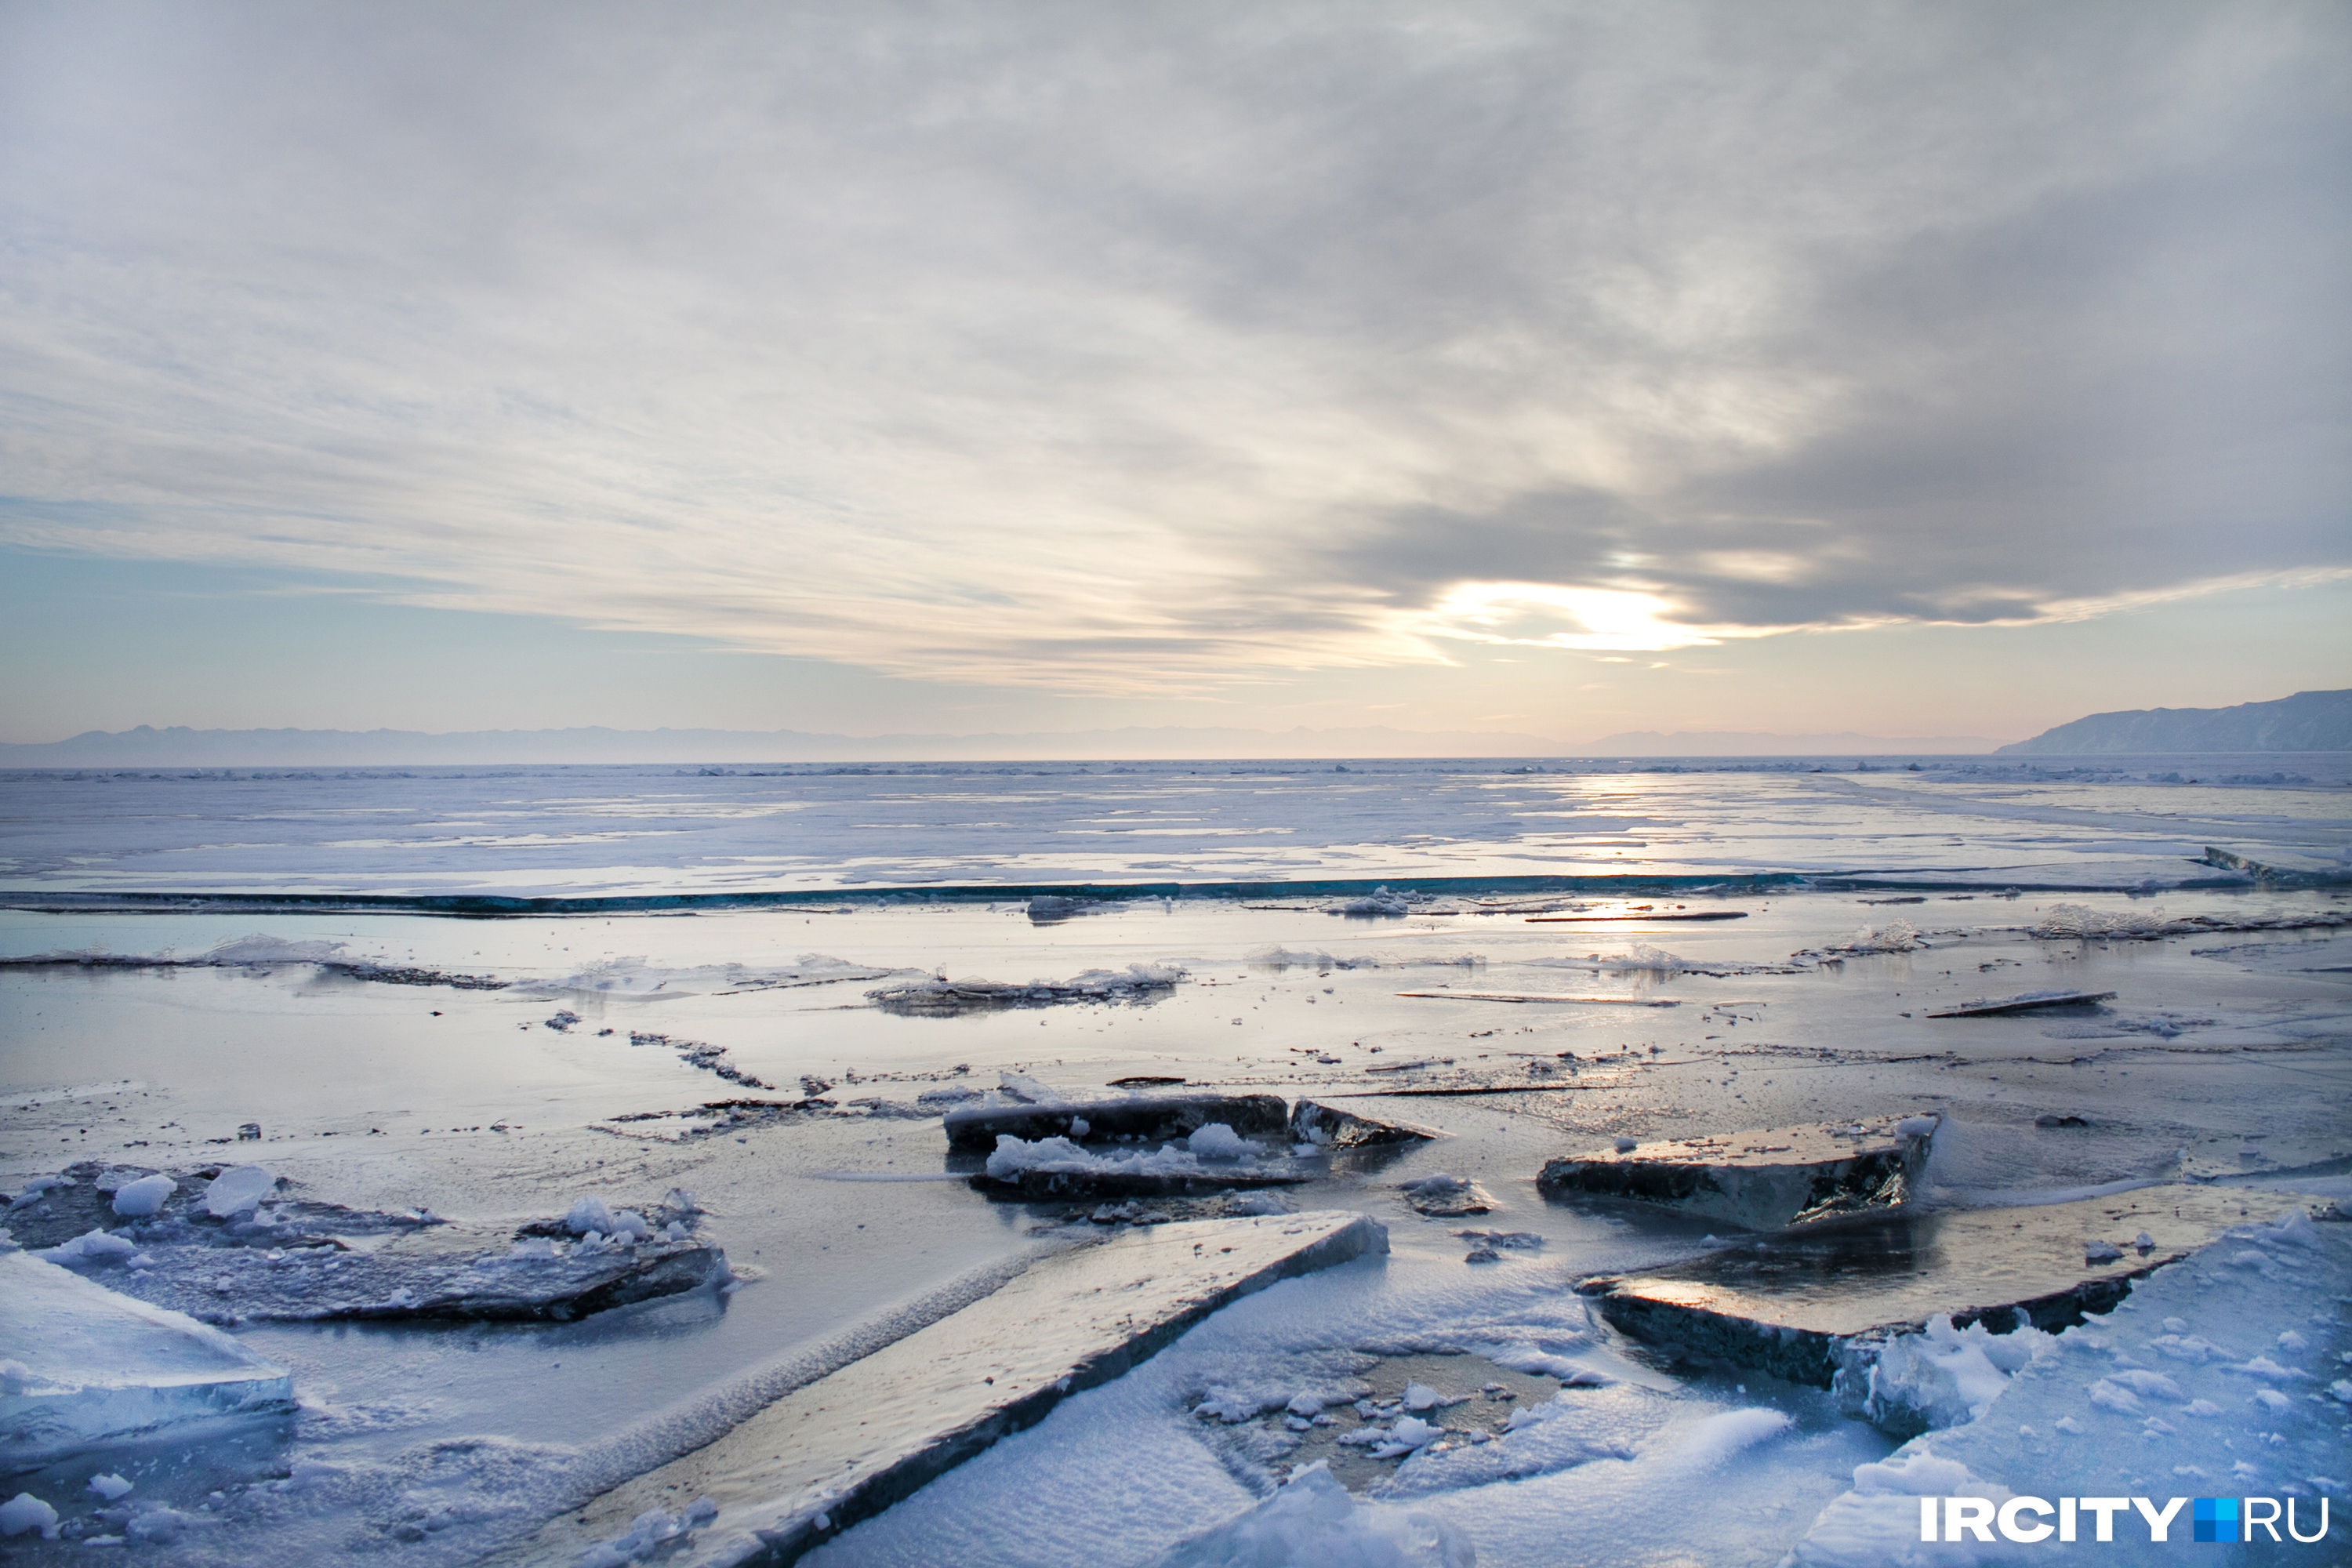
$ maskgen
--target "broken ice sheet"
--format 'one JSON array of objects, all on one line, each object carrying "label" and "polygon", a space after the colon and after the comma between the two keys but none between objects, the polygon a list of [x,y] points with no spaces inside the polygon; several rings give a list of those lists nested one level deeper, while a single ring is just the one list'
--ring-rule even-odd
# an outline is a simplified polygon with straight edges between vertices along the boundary
[{"label": "broken ice sheet", "polygon": [[1653,1203],[1753,1230],[1769,1230],[1844,1213],[1895,1206],[1907,1202],[1925,1165],[1939,1118],[1923,1116],[1853,1123],[1773,1129],[1642,1142],[1620,1137],[1613,1148],[1547,1162],[1537,1181],[1548,1197],[1581,1193]]},{"label": "broken ice sheet", "polygon": [[25,1253],[0,1255],[0,1341],[9,1359],[0,1364],[0,1452],[16,1463],[46,1460],[123,1436],[193,1421],[275,1413],[293,1408],[290,1374],[246,1350],[235,1339],[186,1316],[137,1300]]},{"label": "broken ice sheet", "polygon": [[1166,997],[1187,975],[1182,968],[1163,964],[1129,963],[1125,970],[1090,969],[1066,980],[1034,980],[1024,984],[976,979],[950,980],[942,976],[878,988],[866,994],[886,1012],[919,1016],[955,1016],[1010,1008],[1054,1006],[1083,1003],[1143,1005]]},{"label": "broken ice sheet", "polygon": [[[93,1228],[46,1248],[41,1254],[125,1294],[206,1321],[428,1319],[562,1321],[727,1280],[725,1254],[696,1234],[700,1222],[689,1194],[676,1194],[642,1212],[611,1210],[600,1197],[583,1200],[572,1220],[518,1228],[359,1210],[306,1200],[261,1205],[256,1194],[275,1191],[275,1178],[257,1165],[223,1172],[209,1184],[194,1173],[155,1215],[131,1220],[112,1232]],[[11,1210],[5,1222],[20,1241],[37,1243],[91,1216],[103,1198],[97,1177],[46,1191],[49,1214]],[[210,1196],[225,1188],[228,1215],[211,1214]]]}]

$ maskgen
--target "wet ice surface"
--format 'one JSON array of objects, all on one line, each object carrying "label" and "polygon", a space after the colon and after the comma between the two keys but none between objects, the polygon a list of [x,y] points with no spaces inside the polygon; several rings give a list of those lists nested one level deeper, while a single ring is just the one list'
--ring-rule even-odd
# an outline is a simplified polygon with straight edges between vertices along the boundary
[{"label": "wet ice surface", "polygon": [[[1319,1152],[1312,1182],[1266,1194],[1295,1209],[1359,1209],[1391,1226],[1395,1254],[1256,1296],[825,1549],[847,1562],[1148,1562],[1216,1521],[1259,1507],[1290,1467],[1339,1447],[1330,1429],[1409,1426],[1329,1466],[1360,1497],[1449,1521],[1489,1564],[1551,1561],[1566,1519],[1596,1563],[1679,1552],[1705,1562],[1776,1562],[1892,1443],[1819,1392],[1663,1359],[1592,1320],[1569,1282],[1695,1256],[1709,1223],[1603,1199],[1546,1202],[1533,1182],[1545,1160],[1641,1141],[1941,1111],[1927,1194],[1963,1203],[2216,1175],[2320,1192],[2352,1170],[2345,931],[2269,921],[2341,921],[2352,905],[2330,889],[2171,887],[2155,897],[2031,891],[2006,900],[2000,883],[1941,890],[1794,889],[1558,899],[1405,887],[1407,916],[1339,916],[1339,896],[1110,903],[1040,921],[1018,900],[480,921],[347,913],[0,914],[0,953],[201,953],[262,936],[228,966],[153,969],[46,965],[0,970],[0,1185],[92,1161],[170,1173],[263,1163],[314,1203],[436,1216],[505,1236],[591,1197],[638,1214],[687,1188],[742,1280],[553,1324],[237,1323],[238,1342],[293,1374],[299,1410],[198,1447],[162,1436],[18,1476],[76,1533],[148,1541],[157,1561],[285,1563],[366,1551],[398,1563],[465,1562],[718,1433],[808,1374],[948,1309],[1072,1222],[1092,1235],[1214,1197],[1027,1204],[971,1190],[981,1156],[949,1156],[939,1113],[1013,1073],[1076,1100],[1147,1077],[1221,1092],[1271,1092],[1443,1130],[1444,1139]],[[2005,797],[2077,885],[2213,876],[2146,847],[2172,832],[2193,856],[2212,821],[2341,846],[2343,795],[2285,789],[2068,788],[2011,780]],[[1824,828],[1809,864],[1864,870],[1847,830],[1880,788],[1992,798],[1984,782],[1786,777],[1615,779],[1592,809],[1681,820],[1684,845],[1777,868],[1749,798]],[[940,972],[1019,985],[1140,964],[1185,972],[1146,995],[911,1017],[875,1007],[867,991]],[[1904,804],[1925,848],[2008,878],[2022,861],[1971,837],[1984,822]],[[1313,1421],[1288,1405],[1318,1391],[1402,1396],[1403,1365],[1456,1405]],[[1948,1003],[2046,989],[2116,992],[2114,1001],[2011,1016],[1928,1019]],[[1405,1189],[1441,1173],[1475,1185],[1491,1210],[1472,1219],[1423,1214]],[[2342,1445],[2320,1378],[2281,1433],[2297,1455]],[[1633,914],[1744,910],[1726,922],[1528,924],[1536,908]],[[551,872],[503,850],[446,861],[478,884]],[[1438,780],[1450,812],[1470,788],[1604,790],[1604,780]],[[2063,904],[2109,917],[2109,936],[2040,935]],[[1478,1382],[1534,1380],[1509,1401],[1433,1377],[1481,1357]],[[2306,1316],[2352,1288],[2328,1286],[2281,1272]],[[564,885],[637,886],[606,862],[562,869]],[[358,885],[306,839],[285,864]],[[1592,1004],[1444,1000],[1446,992],[1590,998]],[[1171,855],[1177,880],[1202,874],[1197,841]],[[1443,847],[1392,854],[1375,873],[1455,852]],[[498,986],[414,984],[419,973],[488,978]],[[101,1473],[132,1484],[118,1502],[87,1488]],[[83,1550],[14,1539],[26,1561]],[[1196,1414],[1265,1399],[1239,1422]],[[2167,936],[2126,929],[2159,910]]]}]

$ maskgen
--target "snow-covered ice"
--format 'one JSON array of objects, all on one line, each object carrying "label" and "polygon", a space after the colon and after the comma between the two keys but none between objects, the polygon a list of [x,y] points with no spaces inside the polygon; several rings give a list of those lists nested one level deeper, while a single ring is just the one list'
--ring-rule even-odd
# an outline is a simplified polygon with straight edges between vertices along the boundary
[{"label": "snow-covered ice", "polygon": [[20,1492],[5,1503],[0,1503],[0,1536],[16,1536],[37,1531],[46,1537],[54,1538],[58,1519],[56,1509],[31,1493]]},{"label": "snow-covered ice", "polygon": [[1355,1500],[1320,1461],[1299,1471],[1256,1509],[1174,1547],[1156,1561],[1155,1568],[1474,1568],[1475,1551],[1461,1529],[1426,1512]]},{"label": "snow-covered ice", "polygon": [[1309,1163],[1243,1138],[1220,1122],[1196,1129],[1182,1143],[1168,1142],[1154,1150],[1118,1146],[1088,1148],[1064,1137],[1027,1140],[1001,1134],[983,1168],[991,1182],[1018,1185],[1034,1195],[1078,1197],[1211,1191],[1219,1186],[1300,1184],[1317,1173]]},{"label": "snow-covered ice", "polygon": [[[2007,1542],[1921,1544],[1916,1496],[2152,1497],[2160,1510],[2168,1498],[2221,1495],[2298,1500],[2306,1533],[2319,1497],[2343,1500],[2346,1405],[2326,1394],[2321,1380],[2352,1352],[2352,1324],[2341,1309],[2352,1275],[2352,1226],[2315,1224],[2297,1207],[2271,1224],[2254,1224],[2137,1282],[2117,1310],[2048,1338],[2000,1383],[1978,1370],[1974,1419],[1914,1437],[1885,1463],[1857,1468],[1853,1489],[1826,1508],[1790,1560],[1795,1568],[1840,1568],[1868,1563],[1956,1565],[2010,1562],[2023,1557]],[[2149,1542],[2138,1520],[2127,1514],[2116,1524],[2118,1542]],[[2290,1332],[2305,1342],[2305,1351],[2282,1362],[2270,1354]],[[2331,1544],[2340,1554],[2352,1529],[2336,1508]]]}]

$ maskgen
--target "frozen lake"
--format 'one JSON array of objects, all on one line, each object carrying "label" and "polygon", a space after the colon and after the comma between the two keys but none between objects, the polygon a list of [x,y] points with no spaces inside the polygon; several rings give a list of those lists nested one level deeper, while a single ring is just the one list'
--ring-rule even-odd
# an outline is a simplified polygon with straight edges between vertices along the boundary
[{"label": "frozen lake", "polygon": [[2351,755],[2273,757],[2100,758],[2072,767],[2049,759],[1794,759],[1784,763],[1616,764],[1490,763],[956,764],[695,770],[642,766],[289,773],[23,773],[0,776],[0,889],[58,892],[656,898],[820,894],[855,889],[970,886],[1311,884],[1377,879],[1643,877],[1699,882],[1740,877],[1840,876],[2039,889],[2168,887],[2205,874],[2183,865],[2217,843],[2343,858]]},{"label": "frozen lake", "polygon": [[[15,774],[0,780],[0,1177],[13,1193],[80,1163],[131,1174],[258,1161],[316,1202],[510,1228],[596,1196],[617,1211],[690,1190],[739,1280],[562,1322],[235,1321],[238,1343],[294,1374],[296,1413],[182,1440],[169,1434],[31,1468],[11,1479],[67,1515],[62,1540],[10,1539],[25,1562],[65,1561],[163,1509],[142,1551],[173,1563],[465,1563],[515,1543],[614,1484],[712,1440],[809,1367],[926,1321],[941,1293],[1066,1238],[1092,1205],[1014,1203],[973,1190],[942,1137],[939,1095],[1026,1079],[1079,1096],[1138,1077],[1385,1107],[1448,1136],[1330,1164],[1278,1203],[1380,1219],[1392,1250],[1266,1289],[819,1551],[822,1563],[1150,1563],[1189,1534],[1259,1505],[1316,1439],[1283,1421],[1296,1391],[1519,1379],[1530,1406],[1593,1374],[1574,1420],[1333,1472],[1358,1495],[1445,1521],[1490,1564],[1554,1563],[1566,1531],[1591,1562],[1776,1563],[1897,1443],[1812,1389],[1660,1354],[1596,1324],[1570,1287],[1579,1278],[1706,1251],[1705,1225],[1634,1204],[1547,1200],[1533,1182],[1545,1159],[1635,1140],[1937,1112],[1927,1200],[2004,1205],[2167,1179],[2342,1193],[2352,1157],[2352,901],[2324,876],[2352,847],[2344,757],[2041,760],[1935,759],[1521,772],[1485,763],[998,765],[845,770],[519,769],[315,775]],[[2319,1496],[2342,1471],[2343,1276],[2294,1284],[2294,1420],[2243,1400],[2211,1419],[2221,1489]],[[1024,984],[1138,967],[1169,980],[1101,999],[908,1015],[867,994],[931,977]],[[1934,1019],[1948,1005],[2050,989],[2115,994],[2058,1012]],[[1428,1217],[1400,1189],[1442,1171],[1492,1196],[1478,1218]],[[1465,1228],[1538,1239],[1466,1266]],[[720,1126],[707,1103],[824,1100]],[[2193,1483],[2147,1469],[2112,1486],[2161,1496]],[[2209,847],[2295,874],[2262,880],[2205,858]],[[1233,1422],[1195,1411],[1244,1394],[1271,1403]],[[87,1490],[101,1473],[133,1483],[121,1505]],[[288,1279],[332,1260],[282,1248]]]}]

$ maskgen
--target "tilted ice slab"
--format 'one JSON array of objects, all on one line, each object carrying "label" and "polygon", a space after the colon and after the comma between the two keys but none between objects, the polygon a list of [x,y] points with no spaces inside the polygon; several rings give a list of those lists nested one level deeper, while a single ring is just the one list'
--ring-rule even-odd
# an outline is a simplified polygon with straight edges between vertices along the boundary
[{"label": "tilted ice slab", "polygon": [[1538,1182],[1547,1195],[1582,1193],[1645,1201],[1749,1229],[1770,1230],[1843,1213],[1893,1206],[1906,1201],[1924,1164],[1937,1120],[1927,1115],[1897,1121],[1771,1130],[1636,1143],[1622,1140],[1618,1148],[1547,1162]]},{"label": "tilted ice slab", "polygon": [[663,1561],[674,1567],[793,1561],[851,1522],[875,1514],[1011,1433],[1036,1423],[1069,1394],[1115,1379],[1223,1305],[1282,1279],[1388,1248],[1385,1230],[1353,1213],[1322,1213],[1169,1225],[1120,1232],[1100,1243],[1052,1255],[973,1305],[778,1400],[711,1445],[630,1481],[551,1524],[510,1557],[513,1562],[574,1561],[601,1542],[629,1534],[651,1510],[706,1498],[715,1506]]},{"label": "tilted ice slab", "polygon": [[102,1442],[184,1421],[289,1410],[293,1404],[290,1375],[248,1352],[233,1338],[180,1313],[135,1300],[21,1251],[0,1256],[0,1458],[12,1466],[45,1462]]},{"label": "tilted ice slab", "polygon": [[[2073,1558],[2053,1542],[2025,1548],[2001,1541],[1920,1543],[1917,1497],[1965,1495],[1990,1499],[2146,1496],[2160,1510],[2177,1495],[2294,1500],[2299,1531],[2313,1533],[2322,1495],[2334,1502],[2327,1546],[2288,1544],[2282,1517],[2280,1561],[2341,1562],[2351,1536],[2343,1426],[2352,1416],[2352,1387],[2342,1358],[2352,1350],[2352,1332],[2336,1302],[2352,1285],[2352,1225],[2316,1225],[2293,1207],[2275,1224],[2240,1225],[2197,1255],[2134,1282],[2116,1310],[2057,1334],[2051,1352],[2025,1363],[1975,1422],[1915,1437],[1884,1461],[1857,1468],[1854,1489],[1831,1502],[1788,1559],[1788,1568],[1972,1568],[1972,1564]],[[2187,1507],[2171,1521],[2167,1545],[2156,1546],[2136,1510],[2115,1518],[2112,1544],[2095,1544],[2086,1516],[2076,1552],[2105,1563],[2175,1562],[2191,1534]]]},{"label": "tilted ice slab", "polygon": [[1301,1098],[1292,1110],[1287,1131],[1294,1141],[1336,1149],[1426,1142],[1448,1136],[1441,1130],[1390,1117],[1379,1116],[1360,1109],[1346,1109]]},{"label": "tilted ice slab", "polygon": [[[1611,1323],[1636,1338],[1669,1343],[1814,1386],[1838,1387],[1856,1414],[1863,1414],[1874,1391],[1874,1368],[1889,1341],[1924,1332],[1938,1315],[1962,1329],[1980,1321],[1996,1335],[2024,1323],[2050,1332],[2110,1309],[2132,1289],[2131,1280],[2191,1255],[2231,1227],[2298,1197],[2200,1186],[2162,1185],[2063,1205],[1966,1211],[1900,1209],[1836,1220],[1763,1237],[1646,1275],[1588,1280],[1579,1286]],[[1900,1419],[1882,1397],[1876,1415]]]}]

